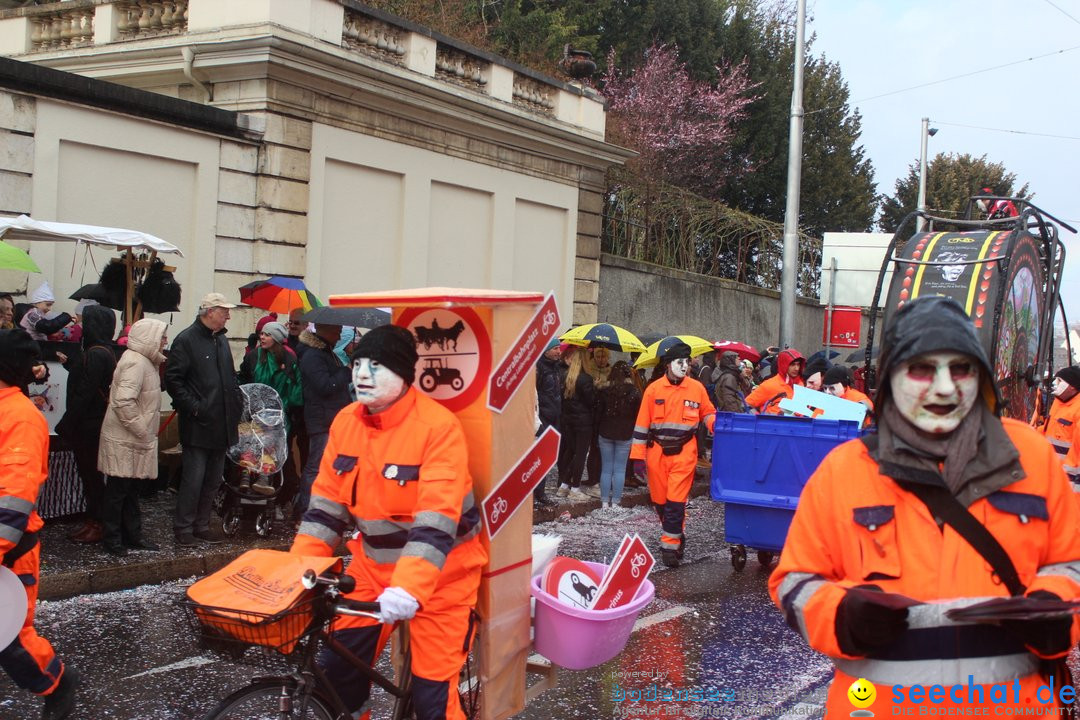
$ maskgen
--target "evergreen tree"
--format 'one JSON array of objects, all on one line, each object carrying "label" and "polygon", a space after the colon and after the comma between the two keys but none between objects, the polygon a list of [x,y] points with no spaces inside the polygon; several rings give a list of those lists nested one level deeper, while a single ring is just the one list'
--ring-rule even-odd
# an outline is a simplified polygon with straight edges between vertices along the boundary
[{"label": "evergreen tree", "polygon": [[[762,3],[751,0],[734,0],[726,15],[727,20],[720,30],[720,51],[730,62],[747,61],[751,79],[757,83],[758,99],[748,107],[748,118],[740,124],[730,161],[744,171],[740,179],[725,186],[720,197],[732,207],[781,223],[785,215],[790,115],[794,60],[794,17],[787,6],[777,5],[762,10]],[[800,213],[800,227],[818,238],[824,231],[866,231],[871,229],[877,201],[873,167],[859,141],[862,117],[848,107],[849,92],[838,65],[812,56],[810,39],[804,77],[803,107],[804,115]]]},{"label": "evergreen tree", "polygon": [[[1016,175],[1007,171],[1003,164],[989,161],[986,155],[975,157],[969,154],[949,154],[939,153],[927,163],[926,205],[930,213],[942,217],[963,217],[971,197],[977,195],[983,187],[990,187],[996,195],[1030,198],[1028,183],[1016,188]],[[908,175],[896,181],[894,195],[882,198],[879,228],[885,232],[894,232],[907,214],[917,209],[919,178],[919,164],[917,160],[910,165]]]}]

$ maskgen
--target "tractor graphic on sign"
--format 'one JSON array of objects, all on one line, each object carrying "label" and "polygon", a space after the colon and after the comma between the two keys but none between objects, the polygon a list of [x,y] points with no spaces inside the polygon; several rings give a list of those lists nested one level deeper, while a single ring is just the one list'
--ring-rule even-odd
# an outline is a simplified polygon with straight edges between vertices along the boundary
[{"label": "tractor graphic on sign", "polygon": [[424,391],[429,393],[441,385],[449,385],[455,391],[460,391],[464,385],[464,381],[459,370],[449,367],[443,358],[435,357],[424,358],[424,367],[419,379],[419,385]]}]

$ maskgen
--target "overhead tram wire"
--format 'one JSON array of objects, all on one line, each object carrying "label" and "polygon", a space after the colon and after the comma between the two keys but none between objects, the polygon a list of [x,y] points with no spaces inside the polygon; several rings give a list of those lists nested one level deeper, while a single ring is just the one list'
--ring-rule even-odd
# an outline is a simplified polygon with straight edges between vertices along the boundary
[{"label": "overhead tram wire", "polygon": [[1027,131],[989,127],[957,123],[952,123],[933,119],[934,124],[971,129],[1020,135],[1026,135],[1030,136],[1069,140],[1080,140],[1080,136],[1069,136]]},{"label": "overhead tram wire", "polygon": [[907,92],[995,71],[1025,63],[1067,53],[1080,49],[1080,45],[1053,51],[1047,53],[960,74],[884,93],[855,100],[850,100],[843,104],[839,105],[804,111],[804,116],[841,108],[847,105],[852,106],[862,103]]},{"label": "overhead tram wire", "polygon": [[1062,8],[1050,0],[1043,0],[1045,2],[1053,7],[1070,19],[1080,25],[1080,20],[1070,14]]}]

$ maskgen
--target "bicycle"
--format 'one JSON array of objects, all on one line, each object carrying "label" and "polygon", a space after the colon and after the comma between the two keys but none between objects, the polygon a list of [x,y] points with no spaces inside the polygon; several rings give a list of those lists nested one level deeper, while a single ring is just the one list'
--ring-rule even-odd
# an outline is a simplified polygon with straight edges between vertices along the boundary
[{"label": "bicycle", "polygon": [[[314,592],[289,610],[272,617],[259,613],[245,613],[182,602],[197,634],[208,649],[239,659],[252,647],[258,647],[272,663],[284,659],[292,668],[284,674],[253,677],[248,685],[225,696],[203,720],[350,720],[352,716],[330,681],[315,661],[321,647],[329,648],[394,698],[393,720],[414,718],[410,692],[412,680],[407,622],[399,624],[397,631],[401,633],[401,658],[398,681],[394,682],[357,656],[332,636],[331,630],[335,617],[345,615],[378,619],[379,603],[351,601],[343,596],[355,588],[355,580],[347,574],[318,576],[309,569],[303,576],[303,585]],[[469,720],[478,718],[480,689],[471,648],[475,624],[471,622],[466,638],[466,659],[458,689],[463,711]],[[224,610],[225,615],[213,614]]]}]

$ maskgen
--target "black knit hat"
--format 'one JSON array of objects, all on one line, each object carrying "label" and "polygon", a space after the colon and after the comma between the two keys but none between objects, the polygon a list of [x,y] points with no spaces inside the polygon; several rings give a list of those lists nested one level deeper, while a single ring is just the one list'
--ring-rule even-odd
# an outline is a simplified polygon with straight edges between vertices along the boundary
[{"label": "black knit hat", "polygon": [[1075,389],[1080,390],[1080,366],[1074,365],[1065,367],[1055,373],[1055,377],[1060,378]]},{"label": "black knit hat", "polygon": [[806,364],[801,374],[804,380],[809,378],[817,373],[825,374],[832,366],[827,360],[822,357],[819,357]]},{"label": "black knit hat", "polygon": [[687,344],[683,342],[678,342],[669,346],[663,353],[660,358],[661,361],[668,362],[678,359],[689,359],[691,356],[691,347]]},{"label": "black knit hat", "polygon": [[40,361],[41,352],[40,347],[25,330],[19,329],[0,330],[0,380],[11,386],[23,387],[32,380],[32,366]]},{"label": "black knit hat", "polygon": [[841,383],[846,387],[850,387],[852,383],[852,377],[850,371],[847,367],[840,365],[834,365],[825,372],[823,379],[823,386],[829,386]]},{"label": "black knit hat", "polygon": [[415,368],[418,358],[415,338],[409,330],[395,325],[382,325],[371,330],[362,337],[351,357],[352,363],[361,358],[374,360],[385,366],[411,385],[415,378]]}]

